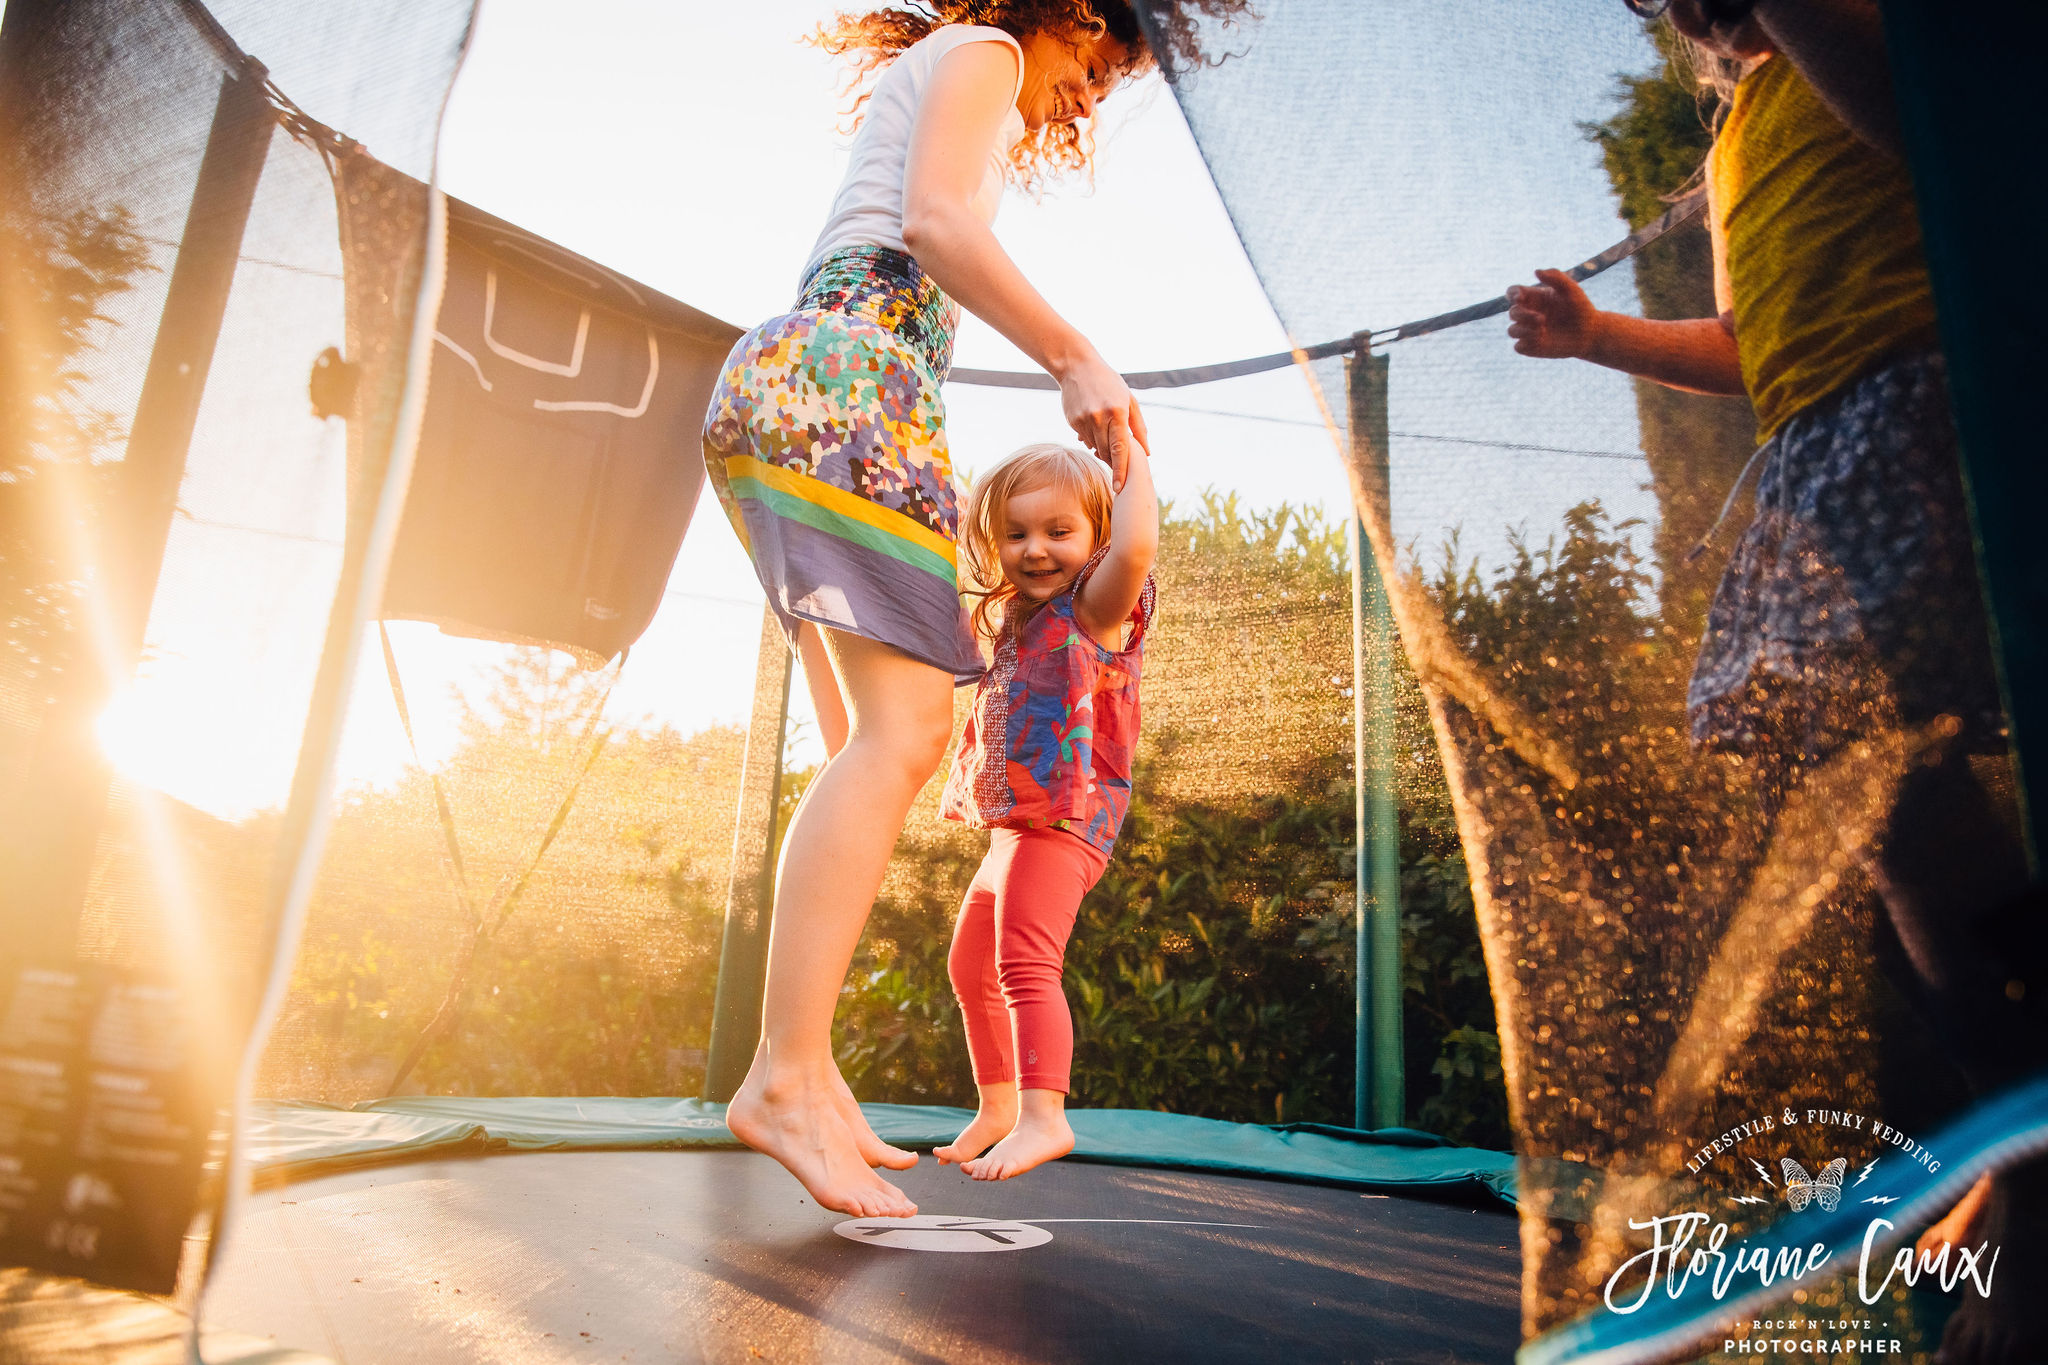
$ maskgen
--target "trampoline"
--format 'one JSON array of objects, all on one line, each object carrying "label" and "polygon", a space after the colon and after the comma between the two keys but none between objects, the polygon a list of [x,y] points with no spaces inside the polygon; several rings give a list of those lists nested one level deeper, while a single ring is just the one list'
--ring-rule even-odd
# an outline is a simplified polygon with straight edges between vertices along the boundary
[{"label": "trampoline", "polygon": [[[327,1361],[1105,1361],[1162,1359],[1489,1362],[1507,1358],[1519,1340],[1518,1237],[1511,1207],[1513,1159],[1402,1131],[1366,1136],[1305,1125],[1276,1129],[1149,1113],[1076,1110],[1078,1154],[1015,1182],[979,1183],[927,1156],[901,1178],[922,1211],[915,1220],[851,1219],[817,1208],[775,1163],[733,1145],[713,1107],[689,1100],[479,1100],[415,1098],[349,1110],[266,1104],[250,1138],[262,1189],[245,1203],[204,1293],[204,1360],[250,1365]],[[10,1365],[181,1361],[186,1315],[168,1301],[20,1274],[0,1280],[0,1360]],[[889,1140],[927,1148],[966,1121],[965,1110],[876,1105],[868,1117]]]},{"label": "trampoline", "polygon": [[[1315,427],[1343,464],[1342,513],[1266,500],[1279,459],[1253,459],[1177,513],[1163,544],[1139,811],[1075,938],[1076,1151],[1016,1182],[984,1185],[926,1158],[899,1179],[922,1212],[909,1222],[841,1218],[723,1128],[723,1097],[752,1052],[780,819],[801,794],[787,648],[758,603],[668,587],[663,565],[728,532],[626,477],[619,424],[695,411],[734,328],[438,190],[440,114],[470,38],[471,0],[374,0],[323,12],[251,1],[8,0],[0,41],[0,259],[79,291],[70,325],[46,329],[46,432],[0,449],[0,493],[31,511],[0,553],[0,930],[0,1265],[0,1338],[0,1365],[186,1362],[249,1365],[424,1361],[1672,1361],[1696,1359],[1780,1308],[1853,1309],[1855,1250],[1893,1252],[1985,1175],[2048,1151],[2048,1074],[1972,1095],[1885,985],[1865,852],[1924,736],[1891,726],[1779,789],[1684,742],[1686,676],[1726,544],[1696,566],[1755,435],[1744,401],[1653,392],[1593,367],[1534,369],[1501,332],[1499,287],[1537,264],[1568,262],[1600,308],[1650,320],[1698,316],[1710,291],[1702,201],[1598,151],[1669,133],[1665,172],[1705,146],[1660,39],[1617,6],[1438,0],[1268,0],[1226,64],[1174,73],[1170,91],[1290,350],[1128,377],[1150,390],[1297,368],[1321,420],[1160,403],[1168,413]],[[841,1002],[842,1068],[881,1137],[925,1152],[960,1131],[967,1076],[944,990],[944,932],[976,850],[932,821],[934,786],[901,843]],[[1834,1276],[1613,1307],[1650,1211],[1710,1209],[1752,1253],[1825,1246]],[[427,514],[487,485],[543,528],[554,560],[481,536],[557,594],[588,637],[450,602],[429,568],[480,562]],[[573,669],[614,657],[659,615],[692,682],[745,702],[655,732],[607,711],[617,674]],[[346,699],[385,619],[384,663],[413,762],[393,786],[332,800]],[[398,680],[441,625],[475,695],[454,758],[423,758]],[[147,535],[99,565],[62,537],[89,472]],[[97,729],[130,680],[154,685],[156,758],[118,771]],[[2001,429],[1967,405],[1973,480],[1996,513],[2040,505],[2000,484]],[[1923,1359],[1950,1305],[1905,1283],[1874,1311]],[[1993,600],[2042,575],[1994,515],[1979,531]],[[2006,606],[2009,712],[2032,723],[2041,653]],[[188,779],[241,766],[264,786],[242,806]],[[1981,780],[2037,837],[2042,803],[1993,771]],[[570,446],[614,461],[574,490],[558,468]],[[1028,391],[1045,377],[962,368],[953,381]],[[2006,1000],[2048,999],[2048,985],[2013,977]]]},{"label": "trampoline", "polygon": [[208,1322],[348,1360],[906,1361],[1324,1360],[1474,1362],[1506,1360],[1518,1341],[1516,1233],[1509,1210],[1473,1199],[1426,1200],[1267,1180],[1067,1162],[1045,1168],[1040,1179],[982,1185],[927,1158],[902,1179],[930,1232],[907,1232],[896,1220],[850,1220],[818,1209],[772,1161],[749,1152],[520,1154],[386,1166],[290,1183],[254,1198],[209,1295]]}]

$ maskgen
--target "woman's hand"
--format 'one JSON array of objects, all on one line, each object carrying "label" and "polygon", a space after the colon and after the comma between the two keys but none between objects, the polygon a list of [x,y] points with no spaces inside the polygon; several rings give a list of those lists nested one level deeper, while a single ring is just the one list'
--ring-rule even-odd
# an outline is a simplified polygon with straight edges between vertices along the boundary
[{"label": "woman's hand", "polygon": [[1561,270],[1547,269],[1535,271],[1539,285],[1510,287],[1506,292],[1509,322],[1508,335],[1515,340],[1514,350],[1519,354],[1543,358],[1591,358],[1597,344],[1602,315],[1579,285]]},{"label": "woman's hand", "polygon": [[1092,352],[1058,374],[1064,416],[1078,437],[1110,467],[1113,491],[1122,491],[1128,474],[1132,439],[1149,447],[1148,435],[1139,406],[1119,373]]}]

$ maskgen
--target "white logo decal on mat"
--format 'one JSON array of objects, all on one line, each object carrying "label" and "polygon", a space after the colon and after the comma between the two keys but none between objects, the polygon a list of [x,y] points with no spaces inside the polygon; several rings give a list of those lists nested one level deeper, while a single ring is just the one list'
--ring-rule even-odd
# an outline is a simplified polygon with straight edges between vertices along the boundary
[{"label": "white logo decal on mat", "polygon": [[1051,1242],[1052,1232],[1035,1224],[944,1215],[921,1214],[913,1217],[852,1219],[838,1223],[833,1230],[840,1236],[856,1242],[899,1249],[956,1253],[1017,1251]]}]

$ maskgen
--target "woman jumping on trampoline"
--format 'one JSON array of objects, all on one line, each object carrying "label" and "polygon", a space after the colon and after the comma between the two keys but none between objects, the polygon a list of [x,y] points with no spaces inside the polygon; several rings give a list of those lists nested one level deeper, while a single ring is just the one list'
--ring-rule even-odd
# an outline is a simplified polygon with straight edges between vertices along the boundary
[{"label": "woman jumping on trampoline", "polygon": [[[917,1158],[875,1137],[835,1064],[830,1038],[834,1006],[890,854],[915,795],[943,759],[951,727],[950,688],[977,678],[985,667],[957,594],[954,542],[958,510],[940,394],[961,306],[975,312],[1059,381],[1065,418],[1121,484],[1144,419],[1121,377],[1021,274],[989,229],[1006,180],[1025,183],[1088,163],[1087,121],[1108,92],[1153,62],[1130,0],[924,0],[917,6],[841,14],[816,40],[869,77],[846,176],[804,273],[795,310],[756,327],[735,345],[711,401],[702,438],[710,478],[800,659],[829,755],[789,827],[778,871],[760,1045],[726,1120],[739,1139],[782,1162],[822,1206],[860,1216],[912,1215],[916,1206],[870,1167],[909,1168]],[[1173,61],[1200,61],[1191,11],[1227,17],[1245,0],[1144,0]]]},{"label": "woman jumping on trampoline", "polygon": [[[2043,966],[2024,952],[2027,873],[2022,846],[1994,791],[2007,749],[1928,280],[1912,191],[1901,155],[1876,7],[1858,0],[1670,0],[1669,17],[1681,34],[1742,71],[1705,169],[1720,317],[1660,322],[1600,311],[1565,274],[1539,270],[1537,286],[1510,289],[1510,334],[1523,355],[1584,358],[1686,390],[1751,397],[1759,422],[1755,518],[1735,546],[1710,611],[1688,697],[1695,740],[1777,765],[1815,766],[1861,735],[1896,726],[1920,733],[1927,749],[1901,781],[1880,842],[1862,853],[1887,912],[1891,967],[1979,1094],[2013,1083],[2048,1064],[2048,1028],[2024,986]],[[1939,1360],[1947,1365],[2034,1362],[2048,1349],[2037,1300],[2048,1291],[2048,1260],[2037,1240],[2048,1215],[2048,1162],[2033,1161],[1984,1184],[1932,1235],[2002,1245],[1998,1299],[1969,1294],[1946,1328]]]},{"label": "woman jumping on trampoline", "polygon": [[943,815],[992,832],[990,847],[962,904],[948,966],[961,1010],[979,1096],[978,1113],[956,1140],[933,1154],[980,1180],[1006,1179],[1066,1154],[1075,1140],[1064,1113],[1073,1047],[1072,1018],[1061,985],[1063,956],[1082,898],[1101,876],[1128,808],[1144,642],[1156,599],[1150,572],[1158,543],[1158,512],[1145,449],[1134,449],[1121,490],[1113,493],[1100,463],[1072,447],[1041,443],[1014,452],[979,480],[969,495],[961,538],[975,598],[974,625],[993,646],[994,662],[982,679],[945,788]]}]

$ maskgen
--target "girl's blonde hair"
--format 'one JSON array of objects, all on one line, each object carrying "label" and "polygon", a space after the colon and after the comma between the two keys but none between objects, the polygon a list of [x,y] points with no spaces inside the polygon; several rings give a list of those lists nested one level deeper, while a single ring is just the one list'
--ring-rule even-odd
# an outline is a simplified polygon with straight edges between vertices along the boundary
[{"label": "girl's blonde hair", "polygon": [[960,524],[958,543],[966,572],[963,592],[975,600],[970,613],[975,630],[982,638],[994,640],[1008,622],[1008,607],[1018,593],[1002,572],[1000,550],[1011,497],[1048,488],[1073,496],[1085,511],[1097,549],[1109,540],[1113,497],[1106,468],[1092,455],[1064,444],[1044,442],[1027,445],[1009,454],[973,483]]},{"label": "girl's blonde hair", "polygon": [[[1746,70],[1746,63],[1740,59],[1725,56],[1697,41],[1674,32],[1673,68],[1681,80],[1689,80],[1702,102],[1702,118],[1710,132],[1717,133],[1733,102],[1735,89]],[[1705,97],[1711,97],[1713,108],[1704,108]]]}]

